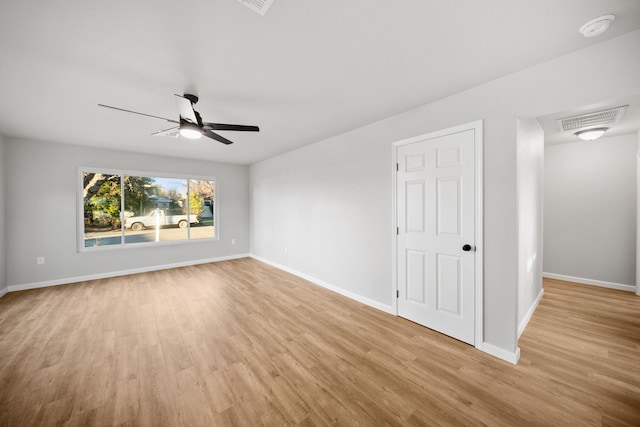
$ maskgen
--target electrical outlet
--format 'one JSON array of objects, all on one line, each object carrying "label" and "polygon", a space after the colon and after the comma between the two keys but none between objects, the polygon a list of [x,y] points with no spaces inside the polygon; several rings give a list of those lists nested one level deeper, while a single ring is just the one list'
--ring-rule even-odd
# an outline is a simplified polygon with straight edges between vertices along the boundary
[{"label": "electrical outlet", "polygon": [[45,258],[43,257],[37,257],[37,264],[39,265],[43,265],[45,262]]},{"label": "electrical outlet", "polygon": [[232,245],[235,245],[236,240],[234,239],[232,239],[231,242]]},{"label": "electrical outlet", "polygon": [[285,246],[284,248],[284,252],[287,253],[288,253],[288,247]]}]

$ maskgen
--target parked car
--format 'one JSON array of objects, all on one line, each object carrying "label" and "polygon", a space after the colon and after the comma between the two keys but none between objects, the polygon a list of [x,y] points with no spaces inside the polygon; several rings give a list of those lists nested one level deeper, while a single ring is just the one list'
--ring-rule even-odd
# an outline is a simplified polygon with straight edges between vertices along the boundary
[{"label": "parked car", "polygon": [[188,223],[195,224],[199,223],[196,215],[191,215],[183,214],[180,210],[170,209],[155,209],[143,216],[136,216],[125,219],[125,227],[137,231],[147,228],[154,228],[158,225],[163,226],[172,226],[176,225],[181,228],[186,228]]}]

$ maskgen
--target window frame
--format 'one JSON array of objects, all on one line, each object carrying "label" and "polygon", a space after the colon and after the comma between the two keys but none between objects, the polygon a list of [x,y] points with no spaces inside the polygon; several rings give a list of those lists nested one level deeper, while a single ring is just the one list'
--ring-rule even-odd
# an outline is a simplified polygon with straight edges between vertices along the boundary
[{"label": "window frame", "polygon": [[[115,169],[95,167],[82,167],[76,168],[76,245],[77,253],[86,252],[105,251],[138,248],[144,248],[171,245],[178,245],[191,244],[199,242],[208,242],[220,240],[220,230],[218,192],[218,179],[214,176],[210,176],[157,172]],[[186,239],[134,243],[125,243],[125,213],[124,176],[131,176],[157,178],[185,179],[187,183],[187,200],[189,200],[190,192],[190,180],[213,181],[214,188],[213,201],[214,237],[191,239],[191,224],[188,224],[188,231]],[[120,196],[121,242],[113,245],[85,247],[84,200],[83,192],[84,188],[83,173],[98,173],[108,175],[120,175],[121,192]]]}]

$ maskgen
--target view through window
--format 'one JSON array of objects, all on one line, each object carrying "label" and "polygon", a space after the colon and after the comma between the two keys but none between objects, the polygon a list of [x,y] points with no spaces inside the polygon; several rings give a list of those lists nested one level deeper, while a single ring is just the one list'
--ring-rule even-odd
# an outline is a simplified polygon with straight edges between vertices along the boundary
[{"label": "view through window", "polygon": [[214,178],[198,179],[187,177],[164,177],[129,174],[82,171],[83,221],[81,229],[84,230],[83,243],[84,248],[159,242],[203,239],[216,237],[215,222],[215,182]]}]

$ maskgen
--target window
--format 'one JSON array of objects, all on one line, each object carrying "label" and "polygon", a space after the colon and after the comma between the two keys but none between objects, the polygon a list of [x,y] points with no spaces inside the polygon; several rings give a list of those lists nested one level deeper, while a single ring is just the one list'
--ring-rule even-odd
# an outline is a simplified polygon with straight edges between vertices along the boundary
[{"label": "window", "polygon": [[93,170],[82,167],[79,171],[82,213],[79,237],[79,248],[109,247],[127,245],[154,244],[160,242],[202,240],[217,238],[215,220],[215,178],[163,176],[156,174]]}]

